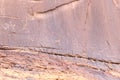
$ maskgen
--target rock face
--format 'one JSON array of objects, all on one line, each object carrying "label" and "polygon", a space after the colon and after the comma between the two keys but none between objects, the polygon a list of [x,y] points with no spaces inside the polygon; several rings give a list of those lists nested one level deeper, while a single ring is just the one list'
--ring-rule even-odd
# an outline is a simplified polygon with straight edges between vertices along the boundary
[{"label": "rock face", "polygon": [[[0,63],[1,61],[0,67],[1,71],[0,72],[1,80],[11,79],[12,80],[51,80],[63,80],[91,80],[120,80],[120,0],[0,0],[0,51],[1,49],[0,56]],[[45,76],[41,76],[43,73]],[[15,73],[15,75],[10,73]]]}]

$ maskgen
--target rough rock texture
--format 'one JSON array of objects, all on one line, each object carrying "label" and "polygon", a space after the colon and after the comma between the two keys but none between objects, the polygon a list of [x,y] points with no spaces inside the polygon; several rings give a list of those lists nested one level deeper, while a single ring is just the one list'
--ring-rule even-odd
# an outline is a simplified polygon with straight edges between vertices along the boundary
[{"label": "rough rock texture", "polygon": [[0,0],[0,80],[120,80],[120,0]]}]

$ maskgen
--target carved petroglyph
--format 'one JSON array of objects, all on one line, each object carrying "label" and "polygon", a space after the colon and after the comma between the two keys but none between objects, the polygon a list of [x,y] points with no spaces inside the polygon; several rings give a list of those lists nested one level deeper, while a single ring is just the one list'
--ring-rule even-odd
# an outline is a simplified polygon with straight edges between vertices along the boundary
[{"label": "carved petroglyph", "polygon": [[7,30],[11,32],[15,32],[15,24],[10,21],[11,22],[6,23],[5,22],[3,26],[4,30]]},{"label": "carved petroglyph", "polygon": [[113,2],[117,8],[120,8],[120,0],[113,0]]}]

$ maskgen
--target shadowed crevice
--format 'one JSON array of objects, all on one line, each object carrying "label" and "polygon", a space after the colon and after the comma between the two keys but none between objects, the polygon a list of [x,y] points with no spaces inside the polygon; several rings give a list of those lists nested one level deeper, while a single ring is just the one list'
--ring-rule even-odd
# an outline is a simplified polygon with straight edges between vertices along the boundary
[{"label": "shadowed crevice", "polygon": [[94,58],[90,57],[82,56],[78,54],[64,53],[65,54],[61,53],[57,52],[59,53],[54,52],[50,52],[48,51],[49,49],[54,50],[58,51],[56,50],[61,50],[63,49],[59,49],[50,47],[43,47],[45,46],[37,47],[14,47],[4,46],[0,46],[0,50],[8,50],[19,51],[17,52],[21,51],[32,52],[36,52],[41,53],[39,52],[51,55],[61,56],[75,58],[80,58],[84,59],[89,60],[100,62],[110,64],[115,64],[119,65],[120,63],[120,62],[115,62],[107,60]]}]

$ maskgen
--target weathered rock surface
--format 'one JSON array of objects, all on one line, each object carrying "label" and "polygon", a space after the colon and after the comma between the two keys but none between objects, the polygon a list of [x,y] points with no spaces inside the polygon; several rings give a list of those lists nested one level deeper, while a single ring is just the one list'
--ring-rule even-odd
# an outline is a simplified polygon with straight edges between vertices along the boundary
[{"label": "weathered rock surface", "polygon": [[87,80],[120,80],[120,22],[120,0],[0,0],[0,51],[1,49],[0,56],[0,80],[29,80]]}]

